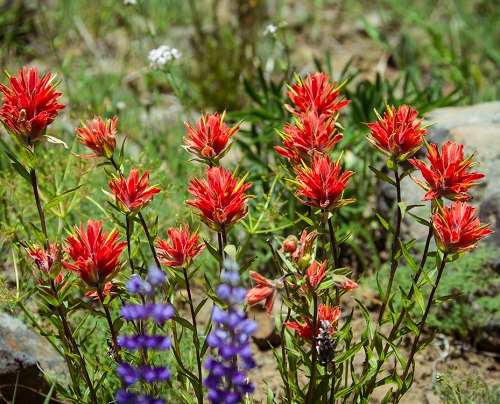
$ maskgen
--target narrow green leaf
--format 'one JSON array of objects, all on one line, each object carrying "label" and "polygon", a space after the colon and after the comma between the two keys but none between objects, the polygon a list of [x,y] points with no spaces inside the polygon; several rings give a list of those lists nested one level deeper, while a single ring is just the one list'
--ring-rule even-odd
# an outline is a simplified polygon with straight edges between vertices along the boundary
[{"label": "narrow green leaf", "polygon": [[432,305],[436,304],[440,304],[457,298],[464,294],[464,292],[458,292],[460,293],[456,293],[444,296],[438,297],[433,300]]},{"label": "narrow green leaf", "polygon": [[363,329],[363,335],[365,332],[365,330],[368,332],[369,339],[371,340],[373,339],[375,335],[375,331],[373,325],[370,315],[362,303],[356,297],[355,300],[363,315],[365,319],[366,325],[366,327],[364,331]]},{"label": "narrow green leaf", "polygon": [[10,153],[6,151],[5,152],[11,161],[13,167],[26,181],[32,185],[32,182],[30,174],[26,168]]},{"label": "narrow green leaf", "polygon": [[61,193],[61,194],[57,195],[48,202],[43,208],[44,212],[48,210],[54,206],[58,204],[74,193],[81,187],[84,185],[82,184],[75,187]]},{"label": "narrow green leaf", "polygon": [[375,167],[369,166],[368,168],[373,171],[373,172],[377,177],[378,178],[385,182],[392,185],[392,186],[396,186],[396,182],[391,178],[390,178],[385,174],[381,171],[377,170]]},{"label": "narrow green leaf", "polygon": [[431,225],[429,221],[422,218],[412,213],[407,211],[408,214],[418,222],[418,223],[427,227],[431,227]]},{"label": "narrow green leaf", "polygon": [[28,224],[31,230],[34,234],[35,236],[42,245],[45,245],[47,241],[45,236],[43,232],[33,223],[32,222],[28,222]]},{"label": "narrow green leaf", "polygon": [[391,225],[374,209],[373,210],[383,227],[393,235],[395,235],[395,231]]},{"label": "narrow green leaf", "polygon": [[400,242],[401,250],[404,257],[407,262],[415,273],[419,271],[419,267],[409,253],[407,248],[403,242]]},{"label": "narrow green leaf", "polygon": [[194,327],[190,322],[183,318],[176,316],[177,317],[173,317],[173,320],[180,324],[182,326],[189,329],[190,330],[194,333],[195,332],[195,328]]},{"label": "narrow green leaf", "polygon": [[300,218],[310,226],[313,226],[314,224],[314,222],[309,218],[305,216],[298,212],[295,212]]}]

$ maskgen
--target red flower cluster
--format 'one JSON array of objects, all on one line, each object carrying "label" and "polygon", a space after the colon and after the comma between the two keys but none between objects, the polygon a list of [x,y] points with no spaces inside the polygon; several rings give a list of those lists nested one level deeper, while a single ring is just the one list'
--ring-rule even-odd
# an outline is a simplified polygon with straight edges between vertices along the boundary
[{"label": "red flower cluster", "polygon": [[337,82],[330,83],[328,74],[318,72],[312,76],[308,75],[305,81],[297,76],[297,84],[291,86],[287,95],[299,111],[287,105],[287,109],[294,114],[298,116],[301,112],[314,111],[319,115],[323,114],[334,115],[343,107],[349,104],[350,100],[339,99],[340,89],[344,83],[337,88]]},{"label": "red flower cluster", "polygon": [[43,76],[39,77],[37,68],[29,68],[23,67],[23,71],[19,70],[16,78],[9,75],[9,80],[10,88],[0,84],[0,90],[4,95],[3,100],[5,103],[0,111],[0,119],[9,133],[20,143],[25,146],[32,146],[45,139],[40,135],[45,128],[52,123],[58,114],[58,110],[63,109],[66,105],[57,103],[57,101],[63,94],[54,90],[60,82],[53,83],[56,76],[51,76],[50,72]]},{"label": "red flower cluster", "polygon": [[367,136],[367,140],[377,149],[395,161],[403,161],[417,152],[423,146],[423,137],[427,132],[425,127],[420,127],[421,121],[415,121],[419,112],[406,105],[402,105],[397,111],[394,107],[387,106],[383,119],[377,112],[378,122],[367,124],[371,130],[371,138]]},{"label": "red flower cluster", "polygon": [[161,189],[151,185],[149,179],[149,173],[145,172],[140,179],[139,176],[139,171],[133,167],[128,178],[124,178],[121,173],[111,181],[109,182],[109,186],[113,194],[105,192],[108,196],[114,197],[116,203],[120,210],[126,213],[131,212],[137,212],[152,202],[154,198],[154,194],[160,193]]},{"label": "red flower cluster", "polygon": [[433,215],[431,220],[437,244],[440,250],[446,253],[458,253],[471,250],[477,247],[478,241],[493,231],[488,228],[489,224],[482,225],[477,217],[475,217],[476,210],[464,202],[457,201],[449,207],[444,207]]},{"label": "red flower cluster", "polygon": [[253,271],[249,271],[249,275],[257,282],[257,286],[247,291],[245,300],[246,299],[251,307],[254,305],[265,299],[265,303],[263,307],[267,309],[267,316],[269,316],[272,310],[277,294],[277,289],[280,289],[284,287],[283,280],[284,279],[270,280]]},{"label": "red flower cluster", "polygon": [[315,111],[307,113],[303,113],[299,115],[300,119],[296,121],[296,127],[288,124],[284,128],[284,132],[278,132],[283,140],[283,147],[279,146],[273,147],[277,153],[285,157],[294,165],[300,165],[303,161],[309,163],[315,155],[329,155],[343,136],[336,131],[335,120],[333,116],[324,114],[320,115]]},{"label": "red flower cluster", "polygon": [[213,161],[217,161],[225,155],[231,147],[234,141],[228,146],[228,142],[233,134],[235,134],[240,128],[239,124],[229,129],[224,122],[225,112],[220,116],[217,112],[214,115],[202,115],[194,130],[186,121],[185,124],[188,130],[188,138],[184,137],[185,146],[183,146],[188,152],[197,156],[203,160]]},{"label": "red flower cluster", "polygon": [[123,263],[118,261],[119,257],[126,246],[126,242],[117,242],[119,234],[114,230],[109,233],[103,230],[103,226],[102,221],[94,221],[89,218],[86,231],[81,223],[79,227],[74,226],[75,234],[70,235],[67,239],[67,243],[64,249],[74,261],[74,265],[64,260],[62,263],[65,268],[73,272],[81,278],[89,286],[95,288],[102,286],[116,276]]},{"label": "red flower cluster", "polygon": [[[354,201],[354,199],[340,199],[349,179],[355,173],[351,171],[344,171],[341,175],[341,169],[340,162],[331,162],[329,156],[315,156],[311,167],[295,168],[297,175],[297,180],[293,182],[300,188],[296,191],[295,195],[300,202],[309,206],[316,207],[326,210],[331,210]],[[302,200],[299,196],[307,197],[309,200]]]},{"label": "red flower cluster", "polygon": [[169,228],[167,231],[170,243],[163,239],[159,238],[157,240],[158,245],[155,249],[158,255],[159,261],[163,264],[170,267],[181,267],[188,268],[196,257],[200,256],[206,245],[198,243],[198,236],[195,232],[190,234],[188,224],[183,228]]},{"label": "red flower cluster", "polygon": [[251,196],[244,194],[251,187],[252,183],[244,183],[245,177],[238,182],[238,179],[234,177],[230,171],[226,170],[222,167],[207,167],[206,171],[207,179],[196,179],[190,180],[192,187],[188,188],[188,192],[197,199],[193,200],[187,200],[186,203],[198,209],[202,213],[194,213],[200,220],[213,230],[219,232],[223,231],[228,232],[232,227],[236,223],[245,217],[248,212],[248,208],[245,204]]},{"label": "red flower cluster", "polygon": [[[32,248],[28,248],[27,251],[28,255],[33,259],[39,270],[43,273],[44,277],[51,277],[50,273],[53,265],[57,260],[59,252],[58,249],[58,242],[50,244],[48,253],[45,249],[37,245]],[[54,279],[54,283],[57,287],[64,279],[64,275],[61,269]],[[40,279],[37,275],[36,271],[33,270],[33,274],[36,280],[42,285],[46,284],[43,279]]]},{"label": "red flower cluster", "polygon": [[95,154],[85,155],[75,155],[76,157],[85,158],[104,157],[108,159],[112,159],[116,146],[116,126],[118,118],[116,116],[111,120],[103,121],[102,117],[94,116],[93,121],[87,121],[87,124],[82,123],[82,127],[75,129],[77,133],[77,139],[84,145],[92,150]]},{"label": "red flower cluster", "polygon": [[416,159],[407,160],[414,166],[421,171],[422,175],[426,182],[416,178],[412,177],[415,182],[427,191],[427,192],[422,200],[431,200],[435,198],[442,197],[452,200],[468,201],[471,197],[467,193],[472,186],[479,185],[475,181],[484,177],[484,175],[479,173],[472,173],[468,171],[478,163],[471,162],[473,154],[464,160],[463,144],[457,144],[447,141],[442,147],[442,152],[440,153],[436,144],[429,144],[427,157],[430,164],[429,168],[423,161]]},{"label": "red flower cluster", "polygon": [[[314,336],[318,336],[319,328],[323,321],[327,321],[329,325],[328,330],[331,335],[335,334],[336,330],[336,326],[341,314],[341,310],[338,306],[330,307],[323,304],[320,304],[318,308],[318,320],[317,329]],[[313,330],[312,319],[302,316],[305,322],[304,323],[294,322],[285,322],[284,324],[289,327],[298,331],[299,336],[311,341],[313,340]]]}]

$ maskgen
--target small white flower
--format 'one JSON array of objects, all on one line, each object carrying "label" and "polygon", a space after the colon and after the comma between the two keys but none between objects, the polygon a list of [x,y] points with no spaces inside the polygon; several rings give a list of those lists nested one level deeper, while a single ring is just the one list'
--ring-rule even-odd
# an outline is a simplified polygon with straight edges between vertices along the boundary
[{"label": "small white flower", "polygon": [[137,0],[123,0],[123,4],[126,5],[137,5]]},{"label": "small white flower", "polygon": [[276,25],[270,24],[265,29],[263,33],[263,36],[266,36],[271,35],[277,32],[278,28]]},{"label": "small white flower", "polygon": [[148,59],[152,70],[158,70],[165,66],[167,63],[179,58],[183,55],[175,48],[171,48],[165,45],[160,46],[160,47],[149,52]]}]

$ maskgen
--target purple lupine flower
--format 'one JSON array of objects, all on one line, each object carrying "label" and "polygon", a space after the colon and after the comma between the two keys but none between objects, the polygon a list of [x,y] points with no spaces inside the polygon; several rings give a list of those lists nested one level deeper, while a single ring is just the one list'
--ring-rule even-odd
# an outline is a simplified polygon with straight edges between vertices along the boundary
[{"label": "purple lupine flower", "polygon": [[[133,294],[142,295],[144,304],[127,304],[120,308],[120,316],[127,321],[138,321],[142,322],[151,321],[161,326],[175,315],[175,309],[168,303],[145,302],[149,300],[153,301],[155,293],[160,290],[166,279],[165,275],[158,267],[152,267],[148,272],[146,281],[137,275],[133,275],[126,285],[128,291]],[[127,387],[134,385],[139,382],[149,384],[168,381],[171,376],[170,370],[163,366],[155,367],[146,363],[136,366],[123,362],[117,367],[117,373]],[[130,351],[142,349],[167,350],[171,347],[171,342],[169,337],[162,335],[149,335],[144,332],[136,335],[122,335],[118,336],[118,342],[121,347]],[[165,404],[164,400],[150,395],[139,394],[121,389],[117,391],[115,398],[117,404]],[[140,327],[140,329],[145,330],[149,327]]]},{"label": "purple lupine flower", "polygon": [[220,298],[227,302],[228,306],[227,311],[215,305],[212,314],[212,321],[215,325],[213,330],[207,337],[207,344],[215,354],[205,360],[204,367],[208,370],[208,374],[203,383],[208,389],[207,396],[212,403],[229,404],[240,403],[245,395],[253,393],[254,385],[248,380],[246,371],[253,369],[256,365],[253,359],[250,344],[250,335],[256,331],[257,327],[255,321],[246,318],[242,309],[237,306],[244,302],[247,290],[238,286],[240,278],[237,263],[226,259],[223,264],[225,269],[221,275],[222,284],[217,288],[217,293]]}]

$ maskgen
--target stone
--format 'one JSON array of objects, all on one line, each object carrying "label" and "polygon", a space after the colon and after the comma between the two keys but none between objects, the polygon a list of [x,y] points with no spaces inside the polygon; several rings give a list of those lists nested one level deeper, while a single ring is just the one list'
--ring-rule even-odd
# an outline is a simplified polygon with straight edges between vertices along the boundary
[{"label": "stone", "polygon": [[[0,313],[0,398],[10,403],[17,383],[16,403],[43,404],[50,387],[45,379],[44,372],[52,376],[67,375],[68,371],[64,360],[44,338],[30,330],[19,320],[4,313]],[[50,399],[49,403],[54,404],[58,402]]]}]

